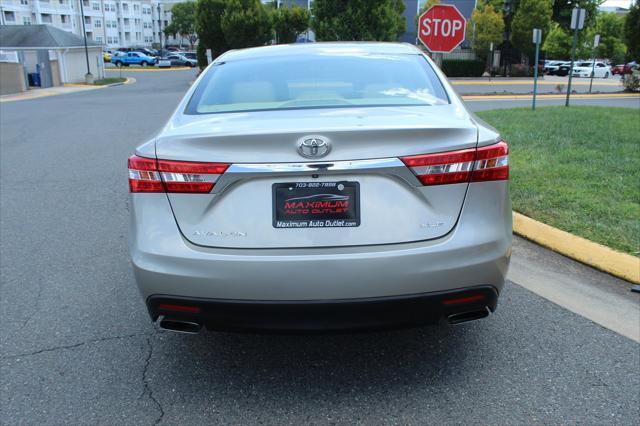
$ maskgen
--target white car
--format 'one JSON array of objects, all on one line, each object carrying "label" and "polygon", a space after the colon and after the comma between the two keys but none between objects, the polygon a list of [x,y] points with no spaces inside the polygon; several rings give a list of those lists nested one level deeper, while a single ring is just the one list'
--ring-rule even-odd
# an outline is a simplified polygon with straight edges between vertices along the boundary
[{"label": "white car", "polygon": [[594,68],[592,60],[587,62],[580,62],[575,64],[573,70],[573,77],[591,77],[592,71],[594,78],[608,78],[611,72],[608,66],[603,62],[597,61]]}]

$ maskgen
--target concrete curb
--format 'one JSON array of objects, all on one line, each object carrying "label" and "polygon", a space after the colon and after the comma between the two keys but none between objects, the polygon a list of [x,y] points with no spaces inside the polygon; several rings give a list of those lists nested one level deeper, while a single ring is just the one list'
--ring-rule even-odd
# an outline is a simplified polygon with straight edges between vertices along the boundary
[{"label": "concrete curb", "polygon": [[537,221],[519,213],[513,211],[513,232],[538,244],[592,267],[615,276],[634,283],[640,283],[640,259],[630,255],[613,250],[609,248]]},{"label": "concrete curb", "polygon": [[[485,101],[508,100],[530,100],[534,96],[531,94],[495,94],[473,95],[466,95],[461,95],[461,98],[465,101]],[[640,94],[631,93],[610,92],[612,93],[585,94],[581,93],[572,94],[571,99],[602,99],[625,98],[636,98],[640,99]],[[566,99],[566,94],[538,94],[536,99]]]},{"label": "concrete curb", "polygon": [[123,85],[132,84],[136,82],[136,79],[132,77],[126,77],[126,80],[123,82],[114,83],[102,86],[105,87],[111,87]]}]

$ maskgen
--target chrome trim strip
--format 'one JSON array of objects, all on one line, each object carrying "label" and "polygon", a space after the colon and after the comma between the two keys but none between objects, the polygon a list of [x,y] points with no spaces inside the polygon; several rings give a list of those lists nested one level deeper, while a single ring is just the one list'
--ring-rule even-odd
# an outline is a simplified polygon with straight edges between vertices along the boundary
[{"label": "chrome trim strip", "polygon": [[256,163],[232,164],[225,173],[314,173],[320,170],[337,171],[353,170],[374,169],[393,167],[404,167],[404,164],[397,158],[382,158],[384,159],[341,161],[310,162],[296,163],[266,163],[260,164]]},{"label": "chrome trim strip", "polygon": [[220,177],[211,193],[219,193],[239,181],[253,178],[313,175],[342,175],[371,173],[395,176],[412,186],[418,187],[422,186],[411,170],[405,166],[403,162],[397,158],[380,158],[382,159],[361,160],[288,163],[244,163],[232,164]]}]

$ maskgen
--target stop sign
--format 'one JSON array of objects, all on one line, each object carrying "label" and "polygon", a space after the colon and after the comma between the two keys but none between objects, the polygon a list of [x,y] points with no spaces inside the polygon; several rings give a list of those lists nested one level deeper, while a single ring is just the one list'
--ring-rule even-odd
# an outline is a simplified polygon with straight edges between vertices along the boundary
[{"label": "stop sign", "polygon": [[466,21],[464,17],[454,5],[439,4],[433,6],[419,17],[418,39],[432,52],[450,52],[458,46],[465,39]]}]

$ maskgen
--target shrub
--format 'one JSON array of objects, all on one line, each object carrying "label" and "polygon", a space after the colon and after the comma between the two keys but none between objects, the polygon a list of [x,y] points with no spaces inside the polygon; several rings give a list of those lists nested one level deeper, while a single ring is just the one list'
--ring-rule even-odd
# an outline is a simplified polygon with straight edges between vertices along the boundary
[{"label": "shrub", "polygon": [[485,70],[485,63],[481,60],[443,60],[441,68],[444,73],[449,77],[481,77]]},{"label": "shrub", "polygon": [[640,71],[634,71],[630,74],[624,75],[623,82],[624,87],[626,91],[633,92],[640,91]]},{"label": "shrub", "polygon": [[[512,64],[509,75],[512,77],[534,77],[534,71],[533,66],[529,66],[520,64]],[[538,66],[538,76],[541,77],[543,76],[543,66]]]}]

